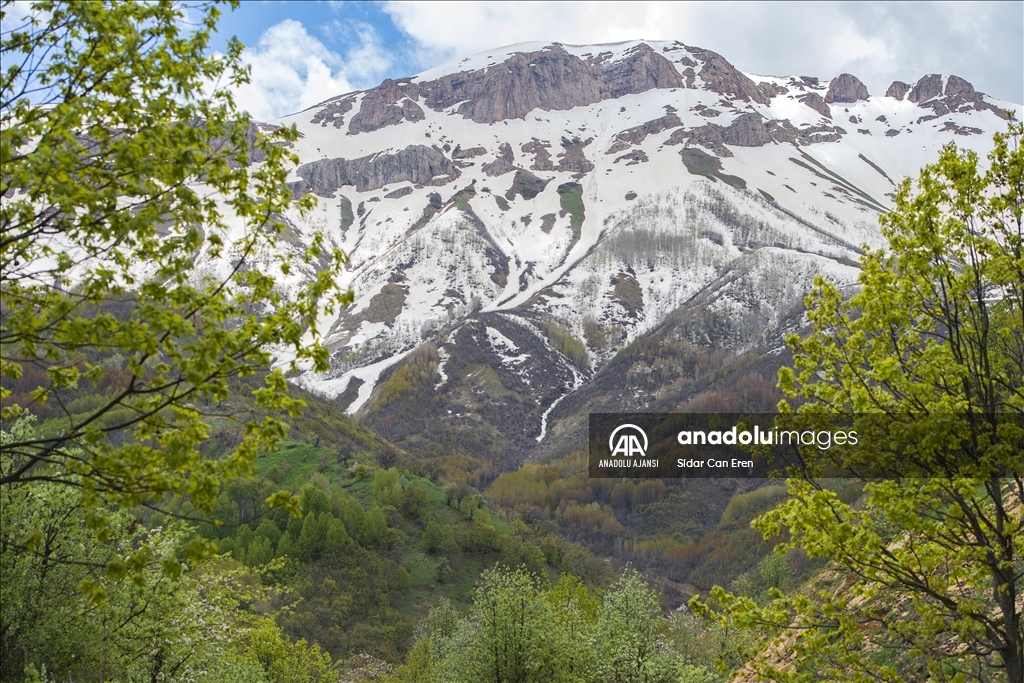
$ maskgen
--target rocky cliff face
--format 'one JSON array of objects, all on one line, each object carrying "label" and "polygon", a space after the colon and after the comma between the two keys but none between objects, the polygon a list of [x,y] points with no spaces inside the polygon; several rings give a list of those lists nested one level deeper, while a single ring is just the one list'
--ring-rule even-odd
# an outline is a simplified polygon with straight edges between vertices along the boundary
[{"label": "rocky cliff face", "polygon": [[[673,110],[665,116],[646,122],[639,126],[633,127],[615,135],[616,143],[610,148],[608,153],[612,153],[626,149],[631,145],[641,144],[649,135],[660,133],[667,130],[684,125]],[[623,144],[623,147],[617,147],[618,144]]]},{"label": "rocky cliff face", "polygon": [[514,54],[498,66],[486,69],[448,74],[440,78],[420,82],[388,80],[362,97],[360,108],[349,124],[349,134],[368,132],[406,121],[422,120],[424,112],[417,103],[421,98],[424,105],[437,112],[460,103],[457,113],[477,123],[492,123],[508,119],[524,118],[532,110],[562,110],[659,88],[684,87],[682,76],[669,61],[645,44],[640,44],[623,59],[612,61],[589,54],[586,59],[575,56],[556,44],[537,51]]},{"label": "rocky cliff face", "polygon": [[921,103],[942,95],[942,77],[938,74],[930,74],[920,79],[910,90],[907,99],[912,102]]},{"label": "rocky cliff face", "polygon": [[720,55],[709,50],[691,49],[689,51],[704,63],[699,75],[706,85],[708,90],[725,95],[730,95],[742,101],[751,101],[766,105],[770,100],[769,96],[748,77],[739,71]]},{"label": "rocky cliff face", "polygon": [[814,92],[810,92],[800,96],[799,101],[816,111],[826,118],[831,119],[831,112],[827,102],[822,96]]},{"label": "rocky cliff face", "polygon": [[617,60],[604,60],[596,63],[601,84],[601,99],[616,99],[625,95],[642,93],[654,89],[675,88],[684,87],[683,79],[672,63],[645,44],[640,44],[623,59]]},{"label": "rocky cliff face", "polygon": [[590,66],[556,46],[549,49],[511,56],[502,66],[474,72],[453,74],[418,85],[426,105],[437,112],[461,102],[457,113],[478,123],[490,123],[513,118],[523,118],[534,109],[563,110],[596,102],[601,99],[601,82]]},{"label": "rocky cliff face", "polygon": [[685,141],[705,147],[720,157],[733,157],[733,152],[725,145],[744,147],[759,147],[774,141],[766,127],[762,116],[755,113],[745,113],[737,116],[729,126],[725,127],[712,123],[706,124],[697,128],[676,130],[666,141],[667,145],[679,144]]},{"label": "rocky cliff face", "polygon": [[[909,90],[906,96],[907,100],[917,103],[923,108],[931,109],[933,114],[925,114],[920,120],[930,120],[957,111],[967,111],[971,109],[978,111],[987,110],[1004,119],[1009,118],[1003,110],[986,101],[983,94],[976,92],[972,85],[962,78],[952,75],[945,78],[938,74],[931,74],[923,77]],[[895,83],[889,89],[895,94],[898,85],[903,87],[907,84]]]},{"label": "rocky cliff face", "polygon": [[370,91],[362,98],[359,110],[356,115],[352,117],[348,130],[350,134],[373,131],[387,126],[399,124],[404,120],[415,122],[424,119],[423,109],[415,102],[417,91],[416,86],[411,86],[408,78],[400,82],[389,79],[376,88]]},{"label": "rocky cliff face", "polygon": [[[796,99],[828,120],[832,118],[830,105],[870,101],[865,84],[849,73],[832,79],[823,98],[816,78],[789,79],[788,87],[767,81],[756,84],[715,52],[673,44],[663,52],[685,54],[674,63],[642,42],[613,60],[607,52],[574,55],[558,44],[527,52],[515,52],[500,64],[473,71],[460,71],[420,82],[412,78],[385,81],[377,89],[331,99],[316,110],[310,122],[340,128],[357,101],[359,106],[349,123],[347,134],[369,133],[392,126],[423,121],[426,115],[419,102],[436,112],[456,107],[452,113],[486,125],[509,119],[525,119],[530,112],[567,110],[633,94],[676,88],[697,90],[701,87],[740,103],[771,105],[772,98],[797,90]],[[787,119],[773,119],[762,113],[736,111],[731,123],[685,126],[674,105],[665,105],[665,115],[618,132],[604,153],[633,165],[649,161],[648,153],[637,150],[622,155],[652,136],[673,129],[664,145],[692,144],[702,146],[722,158],[733,157],[730,147],[759,147],[773,143],[808,145],[835,142],[847,133],[842,127],[817,124],[800,128]],[[293,185],[297,192],[311,191],[326,198],[345,185],[364,192],[407,181],[419,186],[440,186],[456,180],[468,160],[489,154],[484,145],[447,152],[436,146],[411,145],[397,152],[350,159],[322,159],[304,165],[297,171],[303,182]],[[912,101],[932,112],[921,112],[918,123],[967,107],[1005,117],[1002,110],[988,102],[967,81],[956,76],[925,75],[912,86],[896,80],[885,96]],[[534,171],[570,172],[577,181],[595,168],[585,149],[594,139],[561,138],[561,150],[552,155],[552,144],[535,138],[520,147],[533,160],[527,166]],[[480,168],[490,177],[500,177],[517,169],[511,146],[504,142]],[[699,103],[693,110],[705,119],[721,116],[720,111]],[[958,126],[948,129],[969,135],[977,128]],[[891,128],[884,133],[891,138],[900,132]],[[699,84],[692,68],[699,65]]]},{"label": "rocky cliff face", "polygon": [[[691,64],[688,79],[670,60],[642,42],[619,59],[609,60],[610,52],[576,56],[557,44],[539,50],[514,54],[499,65],[474,71],[463,71],[420,82],[411,79],[389,80],[363,95],[357,114],[350,119],[349,134],[368,132],[407,121],[423,119],[418,101],[437,112],[459,104],[457,113],[478,123],[492,123],[509,119],[521,119],[534,110],[565,110],[655,89],[694,87],[692,67],[699,63],[684,57]],[[704,63],[699,76],[711,91],[766,105],[775,90],[756,84],[715,52],[693,48],[685,48]],[[339,126],[338,120],[352,107],[349,99],[332,105],[330,113],[320,113],[320,122],[330,117]]]},{"label": "rocky cliff face", "polygon": [[[297,125],[302,136],[293,145],[303,162],[289,182],[296,193],[313,192],[321,199],[315,212],[285,216],[293,228],[280,248],[296,248],[314,228],[351,256],[343,282],[357,293],[355,303],[323,327],[333,360],[330,373],[298,377],[301,384],[338,400],[398,441],[414,447],[416,435],[388,431],[404,424],[453,438],[474,429],[482,438],[459,446],[491,459],[517,458],[547,444],[547,428],[579,407],[612,399],[593,386],[618,387],[629,406],[670,406],[702,383],[692,375],[706,364],[634,356],[644,344],[721,359],[765,352],[799,319],[800,302],[815,274],[853,283],[859,245],[878,243],[877,216],[890,205],[895,182],[916,172],[949,139],[984,152],[990,133],[1002,126],[1001,105],[956,76],[927,76],[912,85],[894,83],[885,97],[871,96],[856,77],[762,77],[740,72],[719,54],[675,42],[635,42],[597,46],[527,44],[494,50],[365,91],[345,94],[273,125]],[[384,386],[402,364],[414,364],[422,385],[400,401]]]},{"label": "rocky cliff face", "polygon": [[843,73],[831,81],[824,100],[826,104],[839,103],[852,103],[861,100],[867,101],[869,98],[869,93],[865,85],[858,79],[850,74]]},{"label": "rocky cliff face", "polygon": [[902,100],[911,87],[908,84],[901,81],[894,81],[887,90],[886,95],[888,97],[892,97],[898,100]]},{"label": "rocky cliff face", "polygon": [[324,197],[331,197],[336,190],[344,186],[354,186],[359,193],[378,189],[390,184],[409,181],[417,185],[445,185],[460,176],[459,169],[438,148],[421,145],[412,145],[393,154],[376,154],[352,160],[341,158],[314,161],[300,166],[296,171],[305,183],[304,189]]}]

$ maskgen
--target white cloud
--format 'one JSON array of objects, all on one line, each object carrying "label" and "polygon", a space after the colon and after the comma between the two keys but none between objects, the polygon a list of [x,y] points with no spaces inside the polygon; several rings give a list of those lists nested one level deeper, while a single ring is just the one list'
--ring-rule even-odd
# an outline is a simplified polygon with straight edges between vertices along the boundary
[{"label": "white cloud", "polygon": [[432,66],[442,60],[525,41],[557,41],[570,44],[612,42],[639,38],[656,40],[677,38],[670,27],[687,21],[692,12],[691,2],[667,3],[539,2],[525,3],[407,2],[395,1],[384,3],[385,10],[400,29],[415,39],[421,50],[421,62],[426,66]]},{"label": "white cloud", "polygon": [[35,18],[41,22],[48,20],[50,16],[50,13],[42,11],[32,5],[35,3],[25,0],[14,0],[14,2],[6,3],[3,8],[4,16],[0,25],[0,30],[5,32],[19,29],[25,26],[30,19]]},{"label": "white cloud", "polygon": [[352,23],[335,20],[322,28],[333,42],[346,43],[351,46],[347,52],[344,59],[346,77],[358,88],[366,88],[379,84],[382,76],[394,62],[393,57],[384,47],[377,33],[371,25],[361,22]]},{"label": "white cloud", "polygon": [[[346,37],[351,46],[344,56],[330,49],[308,32],[302,23],[288,19],[267,29],[254,46],[243,51],[242,61],[251,67],[251,83],[239,87],[236,92],[237,105],[259,120],[268,120],[304,109],[337,95],[372,84],[391,64],[390,58],[380,45],[380,41],[373,28],[365,24],[356,25]],[[340,27],[325,27],[337,31]]]}]

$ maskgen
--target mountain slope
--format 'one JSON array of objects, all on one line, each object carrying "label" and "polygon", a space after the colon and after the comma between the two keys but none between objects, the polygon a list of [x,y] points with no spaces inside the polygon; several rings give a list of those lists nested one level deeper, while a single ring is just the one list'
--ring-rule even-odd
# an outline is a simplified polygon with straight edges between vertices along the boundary
[{"label": "mountain slope", "polygon": [[[472,424],[491,434],[491,445],[471,445],[475,453],[501,459],[542,439],[563,397],[586,386],[618,352],[687,310],[722,323],[689,332],[691,344],[727,348],[736,355],[778,344],[779,330],[798,316],[801,299],[816,274],[852,284],[860,244],[878,244],[877,216],[888,208],[896,182],[913,174],[950,140],[983,153],[1005,121],[1004,103],[977,92],[961,77],[929,75],[912,84],[894,83],[884,96],[872,96],[858,79],[846,73],[826,84],[810,77],[762,77],[739,72],[720,55],[676,42],[631,42],[586,47],[529,43],[497,49],[361,92],[342,95],[280,121],[302,131],[294,147],[302,161],[292,180],[295,193],[316,193],[320,206],[309,216],[288,215],[295,249],[317,227],[351,256],[345,280],[356,292],[356,302],[335,319],[322,321],[333,356],[331,373],[297,377],[298,384],[337,400],[385,431],[403,415],[404,431],[463,432]],[[422,364],[419,383],[385,392],[403,357],[428,343],[403,369]],[[642,397],[629,402],[632,408],[659,403]]]}]

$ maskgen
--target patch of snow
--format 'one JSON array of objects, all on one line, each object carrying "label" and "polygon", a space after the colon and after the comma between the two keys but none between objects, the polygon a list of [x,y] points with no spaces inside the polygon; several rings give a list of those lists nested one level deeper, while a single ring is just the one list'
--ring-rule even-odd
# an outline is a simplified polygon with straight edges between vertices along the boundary
[{"label": "patch of snow", "polygon": [[491,327],[486,327],[486,334],[489,342],[496,352],[506,351],[513,352],[518,350],[517,346],[514,342],[497,330]]},{"label": "patch of snow", "polygon": [[574,369],[572,369],[574,380],[572,388],[553,401],[541,416],[541,427],[539,436],[535,438],[538,443],[542,441],[546,435],[547,419],[552,410],[563,400],[582,386],[583,382],[583,377]]},{"label": "patch of snow", "polygon": [[450,357],[450,355],[444,347],[438,347],[438,353],[440,360],[437,368],[437,372],[440,377],[440,381],[434,385],[435,392],[442,388],[448,382],[448,377],[445,371],[445,366]]},{"label": "patch of snow", "polygon": [[329,377],[312,373],[305,373],[294,380],[296,384],[312,392],[331,398],[335,398],[346,390],[350,381],[354,378],[358,378],[363,381],[358,390],[357,398],[346,409],[347,414],[353,414],[368,400],[382,372],[403,359],[412,350],[410,349],[374,363],[357,368],[335,377]]},{"label": "patch of snow", "polygon": [[[517,365],[529,359],[530,354],[511,355],[519,349],[514,342],[497,330],[488,326],[486,329],[486,335],[492,350],[499,358],[504,365]],[[525,372],[520,372],[520,375],[528,385],[529,380]]]}]

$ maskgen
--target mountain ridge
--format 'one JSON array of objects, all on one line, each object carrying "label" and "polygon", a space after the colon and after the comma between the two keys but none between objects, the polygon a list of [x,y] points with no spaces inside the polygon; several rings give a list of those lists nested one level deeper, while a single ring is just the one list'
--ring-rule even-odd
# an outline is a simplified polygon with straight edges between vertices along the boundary
[{"label": "mountain ridge", "polygon": [[[310,215],[286,214],[297,247],[317,228],[351,257],[343,281],[357,293],[354,305],[321,324],[333,359],[330,373],[293,378],[306,389],[343,400],[348,411],[364,418],[380,408],[381,390],[415,348],[434,347],[433,378],[416,391],[418,405],[446,406],[425,412],[442,423],[466,412],[446,394],[468,377],[441,378],[446,368],[488,367],[521,414],[496,460],[543,440],[560,401],[588,384],[612,358],[702,295],[701,315],[713,321],[690,341],[741,356],[774,339],[790,323],[815,275],[822,274],[847,287],[855,282],[861,244],[880,245],[877,216],[887,210],[899,179],[912,176],[950,140],[984,154],[1012,105],[977,92],[960,76],[926,75],[913,84],[895,82],[884,96],[872,95],[853,74],[840,74],[826,83],[810,76],[774,77],[742,73],[719,54],[673,41],[627,41],[597,46],[525,43],[479,53],[369,90],[346,93],[274,123],[297,126],[302,137],[293,144],[301,163],[288,180],[297,196],[312,191],[320,204]],[[512,353],[495,335],[527,348],[535,361],[510,372]],[[302,287],[302,274],[283,286]]]}]

